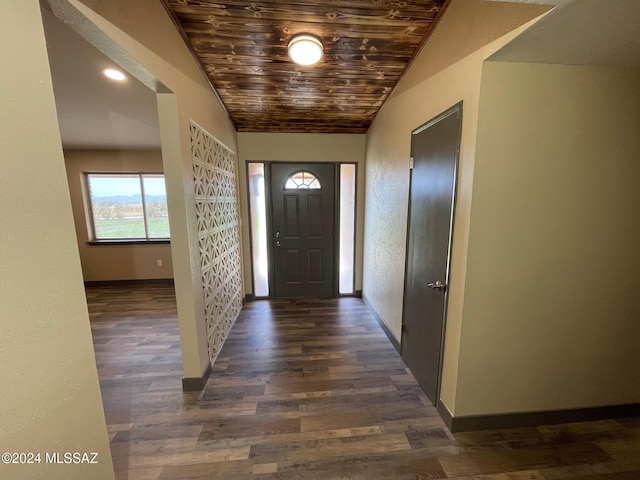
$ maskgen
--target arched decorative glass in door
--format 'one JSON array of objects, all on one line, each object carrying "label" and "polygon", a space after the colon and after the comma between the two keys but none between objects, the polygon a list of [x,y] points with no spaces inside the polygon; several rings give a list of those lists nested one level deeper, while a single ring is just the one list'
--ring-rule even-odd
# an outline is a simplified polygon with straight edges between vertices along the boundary
[{"label": "arched decorative glass in door", "polygon": [[290,176],[287,180],[285,184],[285,189],[322,189],[321,185],[318,179],[312,173],[305,171],[299,171]]}]

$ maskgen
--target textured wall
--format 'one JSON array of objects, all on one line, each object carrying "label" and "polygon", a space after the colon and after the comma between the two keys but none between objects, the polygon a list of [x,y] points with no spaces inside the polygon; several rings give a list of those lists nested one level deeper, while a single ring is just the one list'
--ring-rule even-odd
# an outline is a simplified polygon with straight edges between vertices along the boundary
[{"label": "textured wall", "polygon": [[[10,0],[4,4],[7,10],[0,21],[0,57],[6,67],[2,74],[0,94],[0,342],[0,452],[42,452],[41,463],[28,465],[0,465],[0,477],[4,479],[89,479],[106,480],[114,478],[102,405],[73,221],[39,5],[38,0]],[[44,452],[68,452],[99,452],[97,465],[54,465],[45,463]]]},{"label": "textured wall", "polygon": [[[364,267],[363,294],[396,338],[400,339],[401,331],[407,220],[411,131],[462,100],[463,104],[463,120],[448,306],[441,398],[449,409],[454,407],[463,300],[465,291],[466,256],[475,153],[478,103],[483,60],[511,39],[525,27],[513,29],[544,12],[549,7],[478,1],[453,1],[430,39],[381,111],[367,134]],[[473,39],[472,45],[483,47],[469,55],[467,39]],[[442,69],[435,72],[432,60]],[[492,42],[498,36],[511,30],[508,34]]]},{"label": "textured wall", "polygon": [[[64,150],[65,160],[83,274],[85,281],[159,279],[173,278],[171,252],[171,246],[167,244],[121,245],[88,245],[89,235],[83,190],[84,172],[146,172],[157,173],[163,170],[162,157],[160,151],[113,151],[91,150]],[[163,267],[157,267],[157,260],[162,260]]]},{"label": "textured wall", "polygon": [[485,65],[481,95],[460,360],[456,415],[468,415],[598,406],[639,402],[640,352],[636,345],[640,334],[640,248],[640,135],[640,72],[623,69],[491,62]]},{"label": "textured wall", "polygon": [[236,155],[197,125],[191,123],[191,139],[195,198],[202,280],[204,297],[205,318],[208,336],[208,351],[211,364],[215,361],[226,338],[241,309],[243,299],[241,249],[239,231]]}]

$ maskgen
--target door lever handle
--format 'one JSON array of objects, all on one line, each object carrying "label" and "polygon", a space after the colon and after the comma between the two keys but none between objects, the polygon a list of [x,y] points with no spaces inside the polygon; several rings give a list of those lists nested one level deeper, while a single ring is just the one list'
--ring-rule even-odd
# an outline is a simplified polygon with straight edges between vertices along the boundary
[{"label": "door lever handle", "polygon": [[440,281],[439,280],[434,283],[427,283],[427,286],[432,289],[439,291],[444,291],[446,286]]},{"label": "door lever handle", "polygon": [[278,247],[282,246],[282,244],[278,239],[275,243],[276,246]]}]

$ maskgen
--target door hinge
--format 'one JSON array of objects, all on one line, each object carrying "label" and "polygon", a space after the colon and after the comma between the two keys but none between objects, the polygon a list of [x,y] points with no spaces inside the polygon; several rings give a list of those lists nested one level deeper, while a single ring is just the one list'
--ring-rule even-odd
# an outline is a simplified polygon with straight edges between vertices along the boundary
[{"label": "door hinge", "polygon": [[412,155],[410,158],[410,169],[413,169],[414,167],[414,158]]}]

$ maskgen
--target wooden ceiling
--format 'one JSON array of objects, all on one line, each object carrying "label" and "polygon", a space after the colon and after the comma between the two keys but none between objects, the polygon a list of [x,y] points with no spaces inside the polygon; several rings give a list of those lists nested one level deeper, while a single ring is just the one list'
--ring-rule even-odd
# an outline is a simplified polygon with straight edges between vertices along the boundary
[{"label": "wooden ceiling", "polygon": [[[407,67],[428,37],[450,0],[320,0],[268,1],[162,0],[184,38],[212,84],[238,131],[251,132],[365,133]],[[313,34],[324,43],[324,55],[319,64],[306,67],[295,64],[288,58],[287,47],[292,36],[302,33]]]}]

